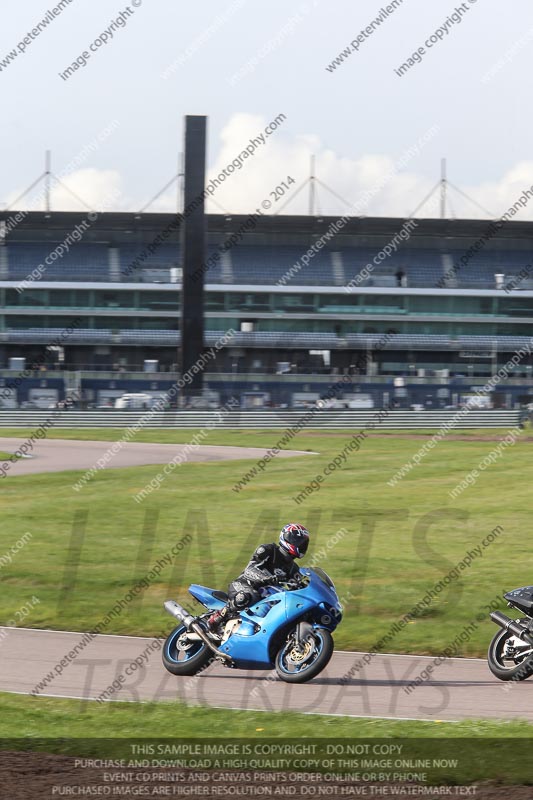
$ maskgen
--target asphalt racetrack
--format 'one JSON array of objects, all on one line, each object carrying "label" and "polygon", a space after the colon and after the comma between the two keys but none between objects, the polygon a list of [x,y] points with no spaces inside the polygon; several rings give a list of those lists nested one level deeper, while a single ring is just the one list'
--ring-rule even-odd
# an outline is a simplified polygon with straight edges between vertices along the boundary
[{"label": "asphalt racetrack", "polygon": [[[368,665],[356,670],[353,665],[362,657],[361,653],[337,652],[324,672],[307,684],[293,685],[279,681],[274,673],[237,671],[214,663],[198,676],[177,678],[166,671],[161,663],[161,639],[108,635],[97,635],[64,667],[55,668],[83,638],[82,633],[13,628],[0,628],[3,646],[0,650],[0,691],[30,694],[50,672],[54,677],[36,693],[40,695],[95,700],[107,690],[106,701],[158,701],[181,700],[188,704],[253,710],[278,710],[361,717],[430,720],[458,720],[468,718],[518,718],[533,720],[533,708],[530,702],[532,687],[530,682],[502,683],[492,676],[484,659],[449,659],[435,669],[430,679],[408,694],[405,689],[434,659],[430,657],[403,655],[375,655]],[[117,688],[109,690],[114,681]],[[173,623],[169,618],[169,633]]]},{"label": "asphalt racetrack", "polygon": [[[117,443],[113,441],[42,440],[33,441],[33,449],[28,449],[28,456],[9,463],[8,476],[25,475],[68,470],[87,470],[94,466]],[[181,453],[185,454],[184,460],[188,462],[199,462],[242,459],[263,458],[268,451],[264,448],[198,445],[193,448],[185,444],[164,444],[123,442],[121,447],[101,468],[116,468],[168,463]],[[27,441],[24,439],[0,437],[0,450],[13,455]],[[281,450],[276,457],[284,458],[294,456],[311,455],[309,451]]]}]

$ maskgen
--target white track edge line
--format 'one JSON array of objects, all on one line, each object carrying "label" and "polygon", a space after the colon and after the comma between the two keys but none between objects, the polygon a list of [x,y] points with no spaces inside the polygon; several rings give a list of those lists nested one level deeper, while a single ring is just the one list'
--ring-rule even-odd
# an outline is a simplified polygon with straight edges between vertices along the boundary
[{"label": "white track edge line", "polygon": [[[313,715],[374,720],[401,721],[412,721],[432,723],[433,719],[422,718],[400,717],[384,716],[386,717],[376,717],[365,715],[355,715],[335,713],[291,710],[291,711],[284,710],[260,709],[219,706],[213,706],[200,703],[196,704],[184,704],[187,706],[196,708],[199,707],[210,709],[239,711],[243,712],[282,713],[293,713],[307,715]],[[38,694],[34,698],[45,697],[64,699],[79,700],[85,702],[97,702],[97,698],[55,694]],[[139,701],[123,699],[109,699],[101,701],[104,703],[136,703],[140,704],[155,703],[161,704],[174,702],[172,701],[143,700]],[[25,692],[16,690],[8,690],[0,689],[0,693],[14,694],[24,696],[32,696],[29,692]],[[461,720],[439,720],[440,724],[449,722],[455,724],[461,722]],[[177,697],[175,701],[180,701]]]}]

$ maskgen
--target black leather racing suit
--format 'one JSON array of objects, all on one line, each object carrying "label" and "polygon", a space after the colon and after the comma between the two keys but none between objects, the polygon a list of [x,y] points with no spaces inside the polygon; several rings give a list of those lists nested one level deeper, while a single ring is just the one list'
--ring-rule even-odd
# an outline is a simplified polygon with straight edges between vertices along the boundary
[{"label": "black leather racing suit", "polygon": [[232,614],[257,603],[261,596],[259,589],[263,586],[280,583],[298,576],[300,572],[292,557],[284,552],[277,544],[271,543],[259,546],[244,570],[228,587],[229,602],[222,612],[223,616],[227,616],[228,612]]}]

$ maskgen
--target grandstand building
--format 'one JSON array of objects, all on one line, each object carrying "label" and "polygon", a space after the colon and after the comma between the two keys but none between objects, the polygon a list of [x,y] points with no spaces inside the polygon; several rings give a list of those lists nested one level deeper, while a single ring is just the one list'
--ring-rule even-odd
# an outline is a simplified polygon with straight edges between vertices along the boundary
[{"label": "grandstand building", "polygon": [[[208,260],[197,268],[205,279],[206,348],[212,347],[230,330],[231,343],[214,351],[206,376],[207,390],[220,401],[238,393],[244,405],[297,405],[318,397],[335,375],[350,375],[354,380],[340,401],[407,408],[416,403],[432,409],[459,404],[533,337],[533,223],[457,220],[284,216],[208,215]],[[173,214],[3,212],[0,216],[0,382],[3,407],[59,400],[75,386],[86,404],[99,405],[126,392],[164,393],[176,378],[180,360],[180,224]],[[533,354],[520,359],[511,375],[489,399],[493,406],[511,408],[533,400],[532,378]],[[24,363],[25,358],[24,380],[13,381]]]}]

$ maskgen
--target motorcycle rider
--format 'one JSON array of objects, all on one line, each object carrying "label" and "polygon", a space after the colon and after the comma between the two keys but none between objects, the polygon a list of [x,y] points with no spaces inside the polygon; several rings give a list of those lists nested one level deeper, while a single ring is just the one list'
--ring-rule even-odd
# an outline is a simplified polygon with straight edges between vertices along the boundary
[{"label": "motorcycle rider", "polygon": [[255,604],[261,597],[261,587],[285,582],[289,580],[299,582],[302,576],[294,560],[303,557],[307,551],[309,542],[309,533],[305,527],[296,523],[288,523],[282,529],[279,536],[279,543],[264,544],[258,547],[244,570],[228,587],[229,600],[222,609],[213,613],[208,621],[208,631],[215,633],[221,624],[225,622],[229,616],[235,616],[246,608]]}]

